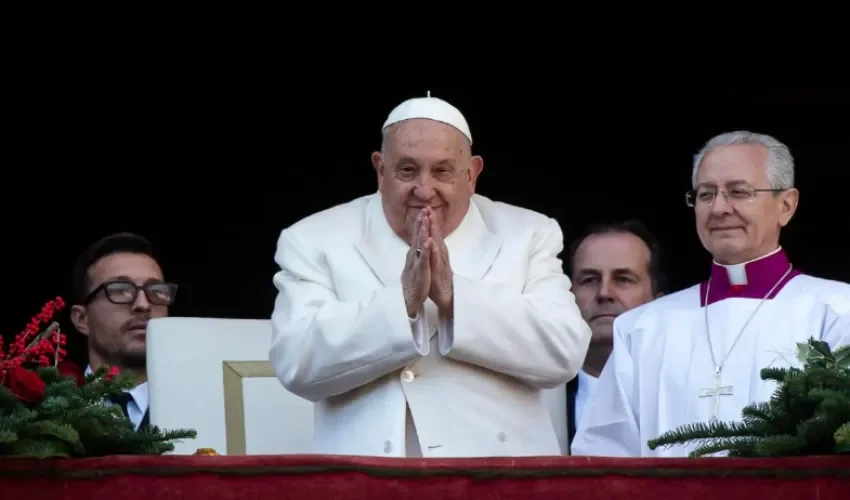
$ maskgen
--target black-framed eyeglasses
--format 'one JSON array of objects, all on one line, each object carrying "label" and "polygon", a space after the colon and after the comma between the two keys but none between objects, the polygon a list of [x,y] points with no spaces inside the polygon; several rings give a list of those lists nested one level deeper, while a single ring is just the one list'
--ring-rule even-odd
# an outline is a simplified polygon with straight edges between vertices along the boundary
[{"label": "black-framed eyeglasses", "polygon": [[733,203],[742,202],[747,202],[755,198],[758,193],[765,192],[777,193],[785,191],[787,189],[760,189],[747,186],[737,186],[727,190],[712,188],[706,188],[702,187],[696,190],[690,190],[685,193],[686,205],[694,208],[697,204],[702,205],[711,205],[715,201],[718,194],[723,194],[727,202]]},{"label": "black-framed eyeglasses", "polygon": [[135,283],[125,280],[111,280],[101,284],[90,293],[84,300],[84,304],[90,303],[101,290],[107,298],[112,304],[129,304],[134,303],[137,299],[139,292],[143,291],[147,299],[151,304],[163,306],[171,305],[175,301],[178,285],[171,283],[149,283],[142,285],[136,285]]}]

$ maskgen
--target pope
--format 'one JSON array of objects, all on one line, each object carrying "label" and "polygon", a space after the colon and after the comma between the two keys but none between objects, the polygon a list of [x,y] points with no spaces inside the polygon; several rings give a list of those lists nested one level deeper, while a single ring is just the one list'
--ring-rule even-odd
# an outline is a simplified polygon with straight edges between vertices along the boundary
[{"label": "pope", "polygon": [[381,149],[371,155],[379,191],[307,217],[281,232],[275,257],[280,269],[272,279],[279,292],[272,317],[273,333],[270,362],[285,389],[316,403],[314,445],[315,453],[399,457],[445,457],[561,455],[561,448],[541,391],[562,386],[575,376],[585,357],[591,334],[578,309],[559,257],[564,245],[561,228],[551,217],[476,195],[476,182],[483,169],[483,159],[471,153],[472,135],[464,115],[451,104],[431,96],[406,100],[392,111],[383,126]]},{"label": "pope", "polygon": [[714,258],[707,281],[626,312],[614,321],[614,349],[588,402],[572,446],[573,455],[624,456],[685,456],[698,444],[650,451],[646,442],[682,425],[716,420],[739,421],[744,405],[769,400],[776,386],[759,378],[762,367],[794,365],[796,344],[815,337],[835,347],[850,341],[850,285],[806,275],[795,268],[779,242],[781,229],[790,222],[798,206],[799,194],[794,185],[794,160],[787,146],[770,136],[742,131],[722,134],[710,140],[694,158],[692,188],[686,195],[686,204],[694,209],[697,233],[704,247]]}]

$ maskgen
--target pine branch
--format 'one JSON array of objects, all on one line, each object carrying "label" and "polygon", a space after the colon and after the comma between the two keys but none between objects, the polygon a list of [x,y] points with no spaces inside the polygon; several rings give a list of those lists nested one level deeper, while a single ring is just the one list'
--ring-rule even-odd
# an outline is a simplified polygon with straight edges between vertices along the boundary
[{"label": "pine branch", "polygon": [[23,403],[6,387],[0,384],[0,415],[16,412],[24,408]]},{"label": "pine branch", "polygon": [[676,445],[683,445],[694,441],[703,442],[719,439],[728,438],[748,437],[754,435],[754,430],[742,423],[734,422],[712,422],[708,423],[696,423],[684,425],[676,429],[667,432],[655,439],[648,442],[648,447],[653,450],[659,447],[670,447]]},{"label": "pine branch", "polygon": [[820,400],[819,410],[840,419],[850,419],[850,393],[847,389],[841,390],[821,388],[814,388],[809,393],[809,398]]},{"label": "pine branch", "polygon": [[765,435],[778,430],[781,423],[777,421],[777,416],[772,411],[771,406],[767,403],[762,402],[758,403],[754,403],[743,408],[742,411],[743,421],[746,426],[752,429],[760,435]]},{"label": "pine branch", "polygon": [[58,440],[41,438],[43,439],[22,439],[10,444],[4,451],[3,455],[9,457],[43,458],[58,457],[71,457],[66,444]]},{"label": "pine branch", "polygon": [[148,427],[137,433],[133,425],[117,406],[103,404],[106,398],[120,394],[136,385],[137,378],[129,372],[113,376],[103,367],[87,378],[83,387],[78,387],[74,380],[61,376],[54,367],[37,369],[39,376],[46,385],[42,400],[28,408],[4,387],[0,386],[0,405],[5,399],[7,408],[0,407],[0,456],[25,456],[42,458],[52,456],[89,457],[122,454],[159,454],[174,450],[173,441],[197,437],[195,430],[162,430],[156,427]]},{"label": "pine branch", "polygon": [[10,414],[4,415],[0,421],[0,427],[14,430],[25,424],[36,420],[39,416],[37,411],[25,408],[21,408],[21,409]]},{"label": "pine branch", "polygon": [[806,451],[810,448],[810,444],[804,436],[800,435],[777,435],[773,436],[766,436],[760,439],[756,446],[757,456],[762,457],[791,456],[798,456],[811,454]]},{"label": "pine branch", "polygon": [[747,437],[737,437],[733,438],[723,438],[708,442],[703,441],[688,455],[693,458],[713,455],[719,453],[729,451],[738,454],[750,454],[754,449],[757,442],[757,438]]},{"label": "pine branch", "polygon": [[793,368],[775,367],[768,367],[770,368],[765,368],[760,371],[760,376],[762,380],[770,381],[774,381],[780,383],[784,382],[787,376],[792,373],[799,370]]},{"label": "pine branch", "polygon": [[808,343],[798,345],[798,352],[804,368],[766,368],[760,371],[763,380],[775,381],[779,384],[768,402],[751,404],[742,409],[742,423],[692,424],[678,427],[647,443],[649,448],[696,443],[697,447],[690,456],[704,456],[726,451],[730,456],[763,457],[812,455],[850,451],[850,346],[841,348],[832,353],[825,342],[810,339]]},{"label": "pine branch", "polygon": [[[104,366],[85,376],[82,387],[78,387],[77,378],[63,376],[59,370],[60,361],[65,354],[64,346],[66,339],[58,323],[52,320],[54,314],[65,306],[64,301],[58,297],[46,304],[19,335],[7,352],[0,346],[0,357],[3,361],[0,389],[0,456],[17,456],[43,458],[53,456],[69,456],[86,457],[119,454],[140,454],[161,453],[173,450],[173,440],[194,438],[196,434],[194,430],[175,430],[167,431],[152,427],[137,433],[133,425],[118,407],[104,404],[107,399],[133,389],[139,381],[131,371],[123,372]],[[53,366],[43,367],[39,365],[49,364],[49,356],[53,357]],[[43,332],[37,331],[42,324],[47,326]]]},{"label": "pine branch", "polygon": [[64,378],[56,367],[51,366],[49,367],[39,367],[36,371],[40,378],[47,384],[52,384],[57,383],[64,380]]}]

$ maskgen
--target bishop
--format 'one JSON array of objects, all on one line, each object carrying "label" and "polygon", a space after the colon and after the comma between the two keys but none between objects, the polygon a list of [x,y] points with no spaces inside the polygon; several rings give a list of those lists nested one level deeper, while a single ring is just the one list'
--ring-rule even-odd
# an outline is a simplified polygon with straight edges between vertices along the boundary
[{"label": "bishop", "polygon": [[718,420],[739,422],[744,405],[769,400],[776,383],[760,380],[762,367],[794,365],[796,344],[814,337],[827,342],[833,349],[850,341],[850,285],[807,275],[794,268],[779,242],[780,230],[789,223],[798,205],[798,191],[794,187],[794,162],[788,147],[772,137],[743,131],[722,134],[710,140],[696,156],[693,167],[693,190],[686,194],[687,205],[694,208],[698,237],[714,258],[707,281],[661,298],[618,316],[614,323],[614,348],[588,404],[571,449],[574,455],[637,457],[648,456],[685,457],[696,445],[649,450],[646,442],[682,425]]}]

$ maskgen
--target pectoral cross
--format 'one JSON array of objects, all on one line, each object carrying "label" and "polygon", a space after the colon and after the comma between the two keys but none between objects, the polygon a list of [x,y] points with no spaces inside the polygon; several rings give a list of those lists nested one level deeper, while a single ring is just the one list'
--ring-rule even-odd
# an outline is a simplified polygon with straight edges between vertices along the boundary
[{"label": "pectoral cross", "polygon": [[703,398],[708,397],[712,397],[711,406],[710,422],[718,422],[720,398],[721,395],[733,396],[733,386],[721,386],[721,368],[717,367],[713,378],[714,388],[702,389],[699,397]]}]

